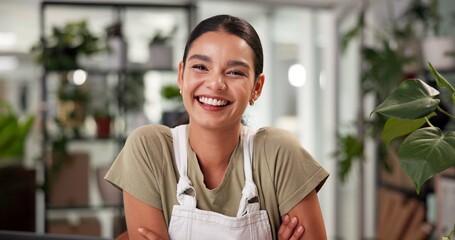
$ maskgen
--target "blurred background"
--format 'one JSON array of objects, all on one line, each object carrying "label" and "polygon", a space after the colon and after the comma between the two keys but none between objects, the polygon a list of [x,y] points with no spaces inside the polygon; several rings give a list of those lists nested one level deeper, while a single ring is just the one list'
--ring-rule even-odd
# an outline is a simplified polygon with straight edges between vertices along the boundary
[{"label": "blurred background", "polygon": [[[444,171],[424,183],[418,195],[412,180],[402,171],[396,148],[385,146],[381,132],[385,119],[369,113],[404,79],[419,78],[434,87],[435,83],[425,62],[430,61],[451,85],[455,85],[455,2],[451,0],[385,0],[381,1],[353,0],[232,0],[219,1],[201,0],[74,1],[0,0],[0,229],[42,233],[57,233],[114,238],[126,230],[120,192],[102,179],[131,131],[144,124],[159,123],[171,126],[184,113],[176,84],[177,67],[183,53],[186,37],[198,21],[216,14],[231,14],[246,19],[256,28],[264,46],[266,83],[261,98],[245,112],[245,121],[252,127],[273,126],[287,129],[296,135],[304,147],[332,174],[319,195],[329,239],[436,239],[449,234],[455,223],[455,176],[453,155]],[[434,119],[434,125],[447,132],[455,130],[453,119],[455,96],[440,91],[441,106],[452,118],[438,114]]]}]

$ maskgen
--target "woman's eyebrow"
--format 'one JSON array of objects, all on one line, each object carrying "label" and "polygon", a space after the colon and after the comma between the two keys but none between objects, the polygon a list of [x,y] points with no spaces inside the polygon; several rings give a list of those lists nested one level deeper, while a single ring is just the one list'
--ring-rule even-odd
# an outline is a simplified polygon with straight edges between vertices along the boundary
[{"label": "woman's eyebrow", "polygon": [[[236,60],[231,60],[226,64],[230,67],[234,67],[239,66],[244,67],[249,69],[250,67],[250,65],[244,61]],[[193,54],[195,55],[191,55],[188,59],[188,61],[196,59],[197,60],[199,60],[210,63],[212,62],[211,58],[208,56],[200,54]]]},{"label": "woman's eyebrow", "polygon": [[193,54],[195,55],[191,55],[188,59],[188,61],[195,59],[200,60],[206,62],[212,62],[212,61],[209,56],[198,54]]},{"label": "woman's eyebrow", "polygon": [[244,67],[249,69],[250,67],[251,66],[247,63],[243,61],[235,60],[232,60],[228,61],[228,66],[233,67],[239,66]]}]

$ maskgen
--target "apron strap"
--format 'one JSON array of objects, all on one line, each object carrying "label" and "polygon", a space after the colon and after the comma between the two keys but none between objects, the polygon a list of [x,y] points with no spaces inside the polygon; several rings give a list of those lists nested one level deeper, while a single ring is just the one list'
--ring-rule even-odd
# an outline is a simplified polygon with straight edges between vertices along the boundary
[{"label": "apron strap", "polygon": [[250,200],[258,195],[257,188],[253,180],[252,171],[253,149],[254,138],[257,131],[256,129],[251,129],[245,126],[244,125],[242,129],[243,147],[244,168],[245,180],[245,185],[242,191],[242,196],[239,204],[239,208],[237,213],[237,217],[240,217],[247,213],[249,201]]},{"label": "apron strap", "polygon": [[[187,175],[187,125],[181,125],[171,129],[173,140],[174,156],[180,176],[177,186],[177,199],[180,205],[187,206],[194,208],[196,207],[196,197],[184,193],[191,188],[196,195],[196,192],[192,186],[191,182]],[[245,213],[254,208],[248,208],[249,200],[250,200],[258,195],[257,188],[253,180],[252,171],[253,147],[254,138],[257,131],[256,129],[251,129],[243,125],[242,131],[244,167],[245,181],[245,185],[242,191],[242,196],[239,204],[239,208],[237,213],[237,217],[243,216]]]},{"label": "apron strap", "polygon": [[171,129],[173,140],[174,155],[178,170],[180,175],[179,180],[177,186],[177,191],[176,193],[179,204],[183,206],[188,206],[194,208],[196,207],[196,200],[195,196],[192,196],[185,193],[187,190],[192,189],[195,195],[197,193],[192,186],[191,182],[187,175],[187,125],[181,125]]}]

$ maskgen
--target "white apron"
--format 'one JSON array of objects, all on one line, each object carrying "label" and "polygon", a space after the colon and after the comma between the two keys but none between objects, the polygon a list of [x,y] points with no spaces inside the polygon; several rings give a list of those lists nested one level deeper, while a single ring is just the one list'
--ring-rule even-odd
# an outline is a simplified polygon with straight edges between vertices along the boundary
[{"label": "white apron", "polygon": [[[187,175],[187,125],[182,125],[172,129],[174,153],[180,177],[177,187],[177,198],[180,205],[174,205],[169,228],[169,235],[172,240],[176,240],[195,239],[199,240],[208,239],[212,240],[217,239],[247,240],[251,239],[266,240],[272,239],[271,229],[266,210],[260,210],[259,203],[249,203],[249,200],[257,196],[257,189],[252,176],[252,169],[251,165],[252,159],[253,141],[256,131],[245,127],[242,128],[243,149],[245,177],[245,185],[243,189],[238,211],[236,217],[231,217],[215,212],[197,209],[196,204],[195,192]],[[189,189],[193,189],[194,196],[185,193]]]}]

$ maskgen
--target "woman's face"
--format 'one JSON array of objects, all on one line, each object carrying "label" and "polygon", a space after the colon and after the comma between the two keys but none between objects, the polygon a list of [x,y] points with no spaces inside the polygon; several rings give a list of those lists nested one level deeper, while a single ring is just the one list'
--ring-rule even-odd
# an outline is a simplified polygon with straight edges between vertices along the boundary
[{"label": "woman's face", "polygon": [[190,117],[190,122],[208,128],[219,128],[228,127],[234,124],[240,124],[241,119],[250,99],[256,100],[259,96],[261,92],[264,80],[264,76],[261,74],[257,82],[254,84],[254,60],[252,50],[244,40],[234,35],[221,31],[204,33],[193,42],[187,56],[186,63],[181,62],[179,66],[179,86],[181,90],[185,107]]}]

